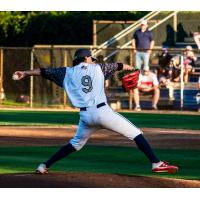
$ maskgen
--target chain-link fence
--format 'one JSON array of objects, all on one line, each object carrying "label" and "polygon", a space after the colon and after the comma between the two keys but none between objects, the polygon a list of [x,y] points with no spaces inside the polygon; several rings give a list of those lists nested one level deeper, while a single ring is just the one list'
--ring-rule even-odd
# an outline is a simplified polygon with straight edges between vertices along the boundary
[{"label": "chain-link fence", "polygon": [[[0,62],[1,72],[0,76],[1,100],[1,106],[8,107],[10,106],[15,107],[43,107],[66,108],[71,106],[71,105],[64,93],[64,91],[53,83],[40,77],[27,78],[22,81],[16,81],[12,80],[12,74],[18,70],[28,70],[41,67],[49,67],[72,66],[72,64],[74,53],[77,48],[86,48],[92,51],[92,46],[36,46],[33,48],[1,48],[0,53]],[[180,80],[173,83],[174,99],[170,99],[170,92],[169,88],[161,87],[160,108],[165,109],[184,109],[195,110],[197,107],[195,96],[197,92],[197,80],[199,76],[199,70],[200,62],[198,57],[197,57],[195,73],[191,74],[189,81],[187,84]],[[109,81],[106,85],[107,85],[106,89],[109,102],[118,105],[118,108],[125,109],[134,107],[134,103],[130,105],[131,100],[129,94],[124,92],[121,87],[121,82],[117,72]],[[118,53],[108,59],[107,62],[121,62],[134,65],[135,61],[135,57],[131,48],[124,49],[119,49]],[[162,48],[156,48],[151,52],[150,65],[150,69],[156,73],[158,73],[160,69],[160,60],[162,53]],[[103,62],[104,57],[118,48],[110,48],[106,49],[103,49],[99,55],[97,55],[99,62]],[[185,49],[178,48],[180,49],[168,49],[168,52],[173,56],[179,55],[180,59],[183,59],[183,52]],[[148,105],[149,100],[145,100],[143,104]],[[165,100],[162,104],[163,99]]]}]

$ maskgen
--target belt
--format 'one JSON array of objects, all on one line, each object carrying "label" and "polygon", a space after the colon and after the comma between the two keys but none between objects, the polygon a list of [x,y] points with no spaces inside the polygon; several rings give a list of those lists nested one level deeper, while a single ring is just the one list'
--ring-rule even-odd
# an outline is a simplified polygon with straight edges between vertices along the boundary
[{"label": "belt", "polygon": [[137,50],[137,52],[147,52],[147,50]]},{"label": "belt", "polygon": [[[101,103],[97,105],[96,104],[97,109],[106,105],[106,104],[107,103],[103,102]],[[81,110],[79,111],[87,111],[87,107],[83,107],[79,109]]]}]

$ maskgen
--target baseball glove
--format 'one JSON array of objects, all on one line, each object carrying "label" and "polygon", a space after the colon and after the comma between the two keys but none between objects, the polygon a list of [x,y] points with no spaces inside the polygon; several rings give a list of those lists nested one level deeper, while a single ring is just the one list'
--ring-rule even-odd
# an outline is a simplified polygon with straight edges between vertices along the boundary
[{"label": "baseball glove", "polygon": [[138,70],[138,69],[134,71],[129,74],[123,76],[122,79],[122,87],[124,90],[124,91],[128,92],[132,89],[136,88],[138,83],[139,78],[140,70]]}]

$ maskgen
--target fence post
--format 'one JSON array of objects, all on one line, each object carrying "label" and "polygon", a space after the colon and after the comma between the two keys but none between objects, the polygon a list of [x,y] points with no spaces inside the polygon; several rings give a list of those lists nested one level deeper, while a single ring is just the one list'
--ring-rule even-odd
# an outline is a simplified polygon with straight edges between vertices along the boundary
[{"label": "fence post", "polygon": [[[64,67],[67,67],[67,63],[68,63],[67,57],[68,53],[66,49],[64,49]],[[63,92],[63,98],[64,110],[66,108],[66,104],[67,100],[66,92],[64,90]]]},{"label": "fence post", "polygon": [[[33,105],[33,76],[31,76],[30,79],[30,106],[32,109]],[[32,48],[31,53],[30,69],[31,70],[33,70],[34,66],[34,48]]]},{"label": "fence post", "polygon": [[181,81],[180,90],[180,105],[181,111],[183,109],[184,103],[184,82],[183,78],[184,74],[184,68],[183,59],[183,55],[181,55],[181,79],[180,83]]},{"label": "fence post", "polygon": [[97,43],[97,28],[96,25],[97,27],[96,21],[97,20],[93,20],[93,45],[96,49]]},{"label": "fence post", "polygon": [[0,106],[2,103],[3,89],[3,50],[1,47],[0,52]]},{"label": "fence post", "polygon": [[130,63],[129,63],[132,67],[133,65],[133,50],[132,49],[128,51],[130,51]]},{"label": "fence post", "polygon": [[129,95],[129,110],[132,111],[132,106],[133,94],[133,90],[131,88]]},{"label": "fence post", "polygon": [[174,36],[174,41],[176,44],[177,37],[176,39],[177,27],[177,13],[175,13],[173,17],[173,22]]}]

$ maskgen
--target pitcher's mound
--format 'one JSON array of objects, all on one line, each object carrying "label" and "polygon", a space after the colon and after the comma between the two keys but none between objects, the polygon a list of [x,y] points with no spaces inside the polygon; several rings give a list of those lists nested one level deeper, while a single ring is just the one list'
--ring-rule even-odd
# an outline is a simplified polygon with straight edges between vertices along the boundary
[{"label": "pitcher's mound", "polygon": [[200,188],[200,181],[187,180],[183,180],[167,178],[150,177],[138,176],[133,176],[113,174],[106,174],[84,173],[51,173],[46,175],[30,174],[0,174],[0,187],[3,188],[182,188],[187,187],[196,188]]}]

